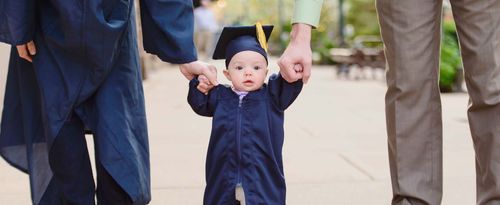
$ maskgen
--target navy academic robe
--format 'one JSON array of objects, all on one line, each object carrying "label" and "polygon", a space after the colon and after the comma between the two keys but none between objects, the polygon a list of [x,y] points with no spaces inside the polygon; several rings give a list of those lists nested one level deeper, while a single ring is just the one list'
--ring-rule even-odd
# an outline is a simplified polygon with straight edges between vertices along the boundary
[{"label": "navy academic robe", "polygon": [[[68,116],[74,112],[96,136],[96,147],[99,151],[97,157],[105,168],[136,204],[144,204],[150,201],[150,173],[148,139],[142,82],[138,55],[133,0],[93,0],[87,1],[65,0],[0,0],[0,41],[13,45],[23,44],[33,39],[37,48],[37,53],[32,64],[18,57],[15,47],[12,48],[0,133],[0,155],[12,165],[29,174],[30,178],[33,204],[38,204],[52,177],[48,161],[48,154],[55,139]],[[192,2],[184,0],[141,0],[142,30],[145,50],[160,57],[164,61],[175,63],[184,63],[196,60],[195,48],[192,40],[193,26]]]},{"label": "navy academic robe", "polygon": [[258,90],[250,92],[240,101],[239,96],[228,86],[221,85],[214,87],[207,96],[197,90],[198,80],[194,79],[190,82],[188,98],[189,104],[196,113],[203,116],[213,117],[212,122],[212,128],[206,162],[206,186],[204,198],[204,205],[222,205],[235,204],[235,188],[237,184],[241,184],[245,193],[246,204],[285,205],[285,196],[286,190],[282,159],[282,149],[284,138],[284,110],[296,99],[302,88],[302,80],[289,84],[279,75],[272,75],[269,79],[268,84]]}]

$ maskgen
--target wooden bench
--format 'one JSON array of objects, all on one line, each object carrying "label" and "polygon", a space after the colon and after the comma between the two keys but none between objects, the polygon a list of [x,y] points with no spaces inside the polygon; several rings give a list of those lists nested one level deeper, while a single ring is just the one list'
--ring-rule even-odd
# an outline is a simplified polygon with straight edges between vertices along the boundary
[{"label": "wooden bench", "polygon": [[[340,75],[344,73],[348,74],[353,66],[359,67],[362,71],[366,68],[377,69],[381,69],[385,70],[386,64],[384,52],[382,48],[382,43],[380,38],[371,36],[360,36],[354,40],[354,48],[332,48],[330,51],[330,59],[339,64],[337,74]],[[375,45],[375,47],[368,47],[370,43],[371,46]]]}]

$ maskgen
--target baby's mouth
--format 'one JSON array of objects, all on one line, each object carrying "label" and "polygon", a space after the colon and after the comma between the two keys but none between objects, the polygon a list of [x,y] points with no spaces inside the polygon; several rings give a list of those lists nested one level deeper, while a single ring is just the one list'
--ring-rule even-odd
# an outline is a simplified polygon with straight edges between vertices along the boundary
[{"label": "baby's mouth", "polygon": [[254,82],[251,80],[246,80],[242,83],[247,84],[251,84]]}]

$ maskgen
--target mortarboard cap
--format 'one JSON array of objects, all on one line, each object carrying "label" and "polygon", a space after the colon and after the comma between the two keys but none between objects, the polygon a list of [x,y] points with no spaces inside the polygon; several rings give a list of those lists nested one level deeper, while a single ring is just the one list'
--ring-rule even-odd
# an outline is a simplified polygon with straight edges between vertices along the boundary
[{"label": "mortarboard cap", "polygon": [[[230,61],[234,55],[240,52],[249,50],[257,52],[264,56],[267,62],[267,42],[273,29],[273,25],[268,25],[262,26],[259,23],[254,26],[238,26],[224,27],[218,41],[213,54],[213,59],[225,59],[226,68],[228,66]],[[258,29],[261,26],[262,30],[258,32]],[[261,35],[260,39],[257,38]]]}]

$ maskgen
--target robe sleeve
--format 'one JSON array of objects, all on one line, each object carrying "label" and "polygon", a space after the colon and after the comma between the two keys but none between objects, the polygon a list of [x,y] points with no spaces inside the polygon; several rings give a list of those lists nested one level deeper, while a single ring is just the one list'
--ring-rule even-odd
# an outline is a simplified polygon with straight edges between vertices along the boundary
[{"label": "robe sleeve", "polygon": [[15,45],[21,45],[33,40],[35,27],[35,0],[2,0],[0,3],[0,42],[4,42],[8,44]]},{"label": "robe sleeve", "polygon": [[163,61],[177,64],[188,63],[197,60],[197,56],[193,38],[194,21],[192,1],[184,0],[141,0],[140,2],[142,31],[144,48],[146,52],[156,55]]},{"label": "robe sleeve", "polygon": [[217,98],[220,86],[216,86],[209,91],[208,95],[206,95],[197,89],[197,85],[199,84],[197,77],[196,77],[191,80],[189,84],[188,101],[189,104],[193,110],[193,111],[199,115],[209,117],[213,117],[215,110],[215,109],[217,102]]},{"label": "robe sleeve", "polygon": [[303,84],[302,80],[299,80],[293,83],[289,83],[283,79],[280,74],[274,74],[269,77],[268,88],[271,98],[275,105],[278,109],[283,111],[287,109],[294,101],[298,96],[302,90]]}]

